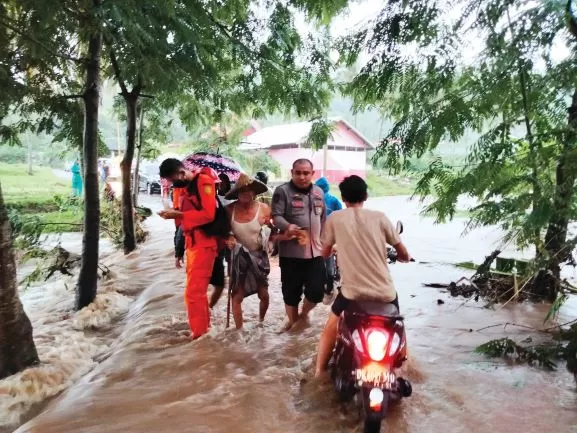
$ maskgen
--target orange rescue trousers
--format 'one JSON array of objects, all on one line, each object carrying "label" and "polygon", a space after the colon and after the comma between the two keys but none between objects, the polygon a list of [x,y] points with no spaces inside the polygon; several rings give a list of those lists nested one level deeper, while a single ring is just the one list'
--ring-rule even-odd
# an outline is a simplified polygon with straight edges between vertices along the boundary
[{"label": "orange rescue trousers", "polygon": [[217,252],[216,248],[206,247],[194,247],[186,249],[186,261],[187,283],[185,293],[185,302],[187,310],[189,324],[193,338],[197,338],[207,333],[210,325],[210,315],[207,292]]}]

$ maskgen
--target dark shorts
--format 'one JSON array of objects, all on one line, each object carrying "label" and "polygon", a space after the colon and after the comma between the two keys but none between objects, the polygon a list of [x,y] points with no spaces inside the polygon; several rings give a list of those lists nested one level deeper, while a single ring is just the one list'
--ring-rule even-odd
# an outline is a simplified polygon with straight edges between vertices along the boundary
[{"label": "dark shorts", "polygon": [[[332,305],[331,310],[337,316],[341,316],[342,312],[346,310],[351,301],[343,296],[341,292],[339,292]],[[399,311],[400,311],[398,299],[398,296],[390,303],[396,306]]]},{"label": "dark shorts", "polygon": [[216,287],[224,287],[225,283],[225,276],[224,261],[225,255],[224,251],[221,251],[215,260],[210,281],[210,284]]},{"label": "dark shorts", "polygon": [[285,304],[294,307],[298,306],[304,293],[305,299],[313,303],[319,303],[323,300],[326,275],[326,270],[324,260],[321,256],[311,259],[301,259],[281,257],[279,261],[281,272],[282,291]]}]

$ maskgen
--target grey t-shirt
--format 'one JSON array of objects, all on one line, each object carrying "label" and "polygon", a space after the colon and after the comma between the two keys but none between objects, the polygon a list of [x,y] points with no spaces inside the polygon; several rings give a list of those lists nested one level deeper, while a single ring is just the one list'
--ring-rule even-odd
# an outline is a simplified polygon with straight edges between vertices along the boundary
[{"label": "grey t-shirt", "polygon": [[325,219],[324,192],[314,184],[309,192],[304,192],[296,188],[290,181],[276,188],[272,201],[272,213],[274,225],[282,231],[286,230],[291,223],[309,231],[310,245],[301,246],[297,240],[284,241],[279,244],[279,257],[309,259],[321,256],[321,232]]}]

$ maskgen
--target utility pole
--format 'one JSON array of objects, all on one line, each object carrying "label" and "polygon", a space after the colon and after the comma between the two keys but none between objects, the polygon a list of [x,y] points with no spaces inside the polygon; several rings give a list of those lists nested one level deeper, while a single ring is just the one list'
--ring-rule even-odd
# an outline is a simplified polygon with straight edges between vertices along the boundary
[{"label": "utility pole", "polygon": [[326,177],[327,177],[328,162],[328,144],[325,144],[323,147],[323,176]]}]

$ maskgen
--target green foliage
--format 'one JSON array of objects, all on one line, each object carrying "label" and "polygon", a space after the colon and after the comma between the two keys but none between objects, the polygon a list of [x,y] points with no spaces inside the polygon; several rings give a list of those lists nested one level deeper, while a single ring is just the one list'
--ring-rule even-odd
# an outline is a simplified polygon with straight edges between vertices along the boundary
[{"label": "green foliage", "polygon": [[[463,13],[460,19],[452,23],[446,19],[446,3],[432,0],[387,3],[369,27],[339,41],[341,59],[347,65],[354,65],[362,51],[370,52],[368,61],[354,78],[344,86],[345,93],[352,96],[357,108],[377,107],[396,121],[378,148],[375,160],[395,173],[411,168],[411,160],[428,155],[447,142],[458,143],[471,133],[479,135],[462,163],[452,164],[438,158],[430,162],[417,185],[416,194],[423,197],[433,194],[435,199],[426,210],[442,222],[455,216],[457,199],[462,195],[470,195],[480,204],[471,211],[470,229],[482,225],[500,224],[507,232],[507,240],[514,239],[519,248],[534,245],[541,256],[552,247],[544,242],[545,229],[552,230],[553,222],[576,216],[563,210],[563,203],[575,201],[574,176],[566,175],[562,186],[555,173],[561,165],[570,174],[574,158],[568,156],[576,146],[575,133],[568,123],[567,111],[569,100],[577,88],[577,63],[571,50],[567,59],[554,58],[559,46],[571,47],[573,43],[567,29],[564,1],[546,1],[464,0],[458,3]],[[561,194],[563,189],[571,191],[569,199]],[[477,53],[472,59],[463,56],[472,52]],[[471,46],[472,39],[480,48]]]},{"label": "green foliage", "polygon": [[14,209],[8,209],[8,215],[11,227],[12,242],[17,249],[26,250],[39,247],[42,233],[43,233],[41,221],[39,217],[35,215],[24,215]]},{"label": "green foliage", "polygon": [[[78,104],[74,98],[66,96],[80,93],[81,89],[77,67],[81,62],[79,56],[82,46],[78,44],[75,28],[82,14],[81,7],[77,9],[65,7],[57,0],[25,2],[5,1],[0,8],[0,69],[0,85],[3,90],[3,99],[0,109],[0,124],[16,133],[27,131],[51,134],[61,128],[70,129],[68,122],[75,123],[75,118],[70,115]],[[10,119],[6,118],[9,113],[16,114]],[[74,139],[69,140],[74,146]]]},{"label": "green foliage", "polygon": [[193,152],[203,151],[210,152],[215,152],[230,157],[238,163],[247,174],[253,175],[258,171],[263,171],[280,175],[280,165],[264,151],[239,151],[238,146],[243,138],[242,132],[247,128],[247,123],[234,115],[229,113],[222,116],[219,126],[208,129],[201,127],[197,128],[192,140],[187,146],[187,150]]},{"label": "green foliage", "polygon": [[309,134],[305,140],[305,145],[317,150],[322,148],[328,141],[332,137],[332,133],[334,132],[335,127],[335,123],[326,119],[318,118],[313,121]]},{"label": "green foliage", "polygon": [[[4,125],[0,125],[0,143],[5,143],[11,146],[15,146],[21,144],[18,135],[18,130],[10,126]],[[9,162],[11,161],[6,161]]]},{"label": "green foliage", "polygon": [[[310,16],[325,22],[346,6],[346,0],[336,3],[325,0],[320,2],[274,2],[269,5],[270,15],[263,19],[260,4],[246,0],[235,0],[231,2],[199,2],[195,0],[184,0],[177,2],[128,0],[121,2],[104,2],[102,11],[103,35],[108,66],[105,70],[106,77],[116,80],[126,107],[127,133],[126,158],[132,159],[136,132],[134,126],[136,103],[143,93],[154,98],[147,106],[146,112],[167,113],[177,106],[181,118],[189,128],[223,122],[222,118],[230,113],[255,115],[267,111],[295,111],[299,116],[318,115],[324,111],[330,98],[330,64],[327,54],[329,46],[326,39],[310,36],[306,41],[296,29],[294,16],[296,11],[305,12]],[[128,250],[134,247],[133,241],[127,241]],[[142,149],[147,156],[151,153],[144,145]]]},{"label": "green foliage", "polygon": [[[81,154],[83,146],[84,124],[84,109],[81,101],[75,100],[68,100],[59,107],[60,112],[58,116],[59,121],[46,131],[53,133],[53,143],[64,143],[77,154]],[[109,152],[101,132],[99,130],[98,139],[98,152],[99,156],[107,156]]]},{"label": "green foliage", "polygon": [[[545,341],[537,344],[533,344],[533,339],[530,337],[519,343],[507,338],[492,340],[477,347],[476,352],[492,358],[500,357],[517,362],[525,363],[554,371],[557,367],[557,362],[561,360],[565,362],[567,370],[577,376],[577,324],[571,322],[560,327],[547,329],[546,332],[550,334],[551,339]],[[539,341],[543,341],[542,336]]]},{"label": "green foliage", "polygon": [[261,171],[274,174],[276,176],[281,176],[281,168],[279,163],[268,155],[268,153],[264,151],[245,152],[237,151],[232,154],[236,155],[235,160],[238,161],[242,168],[250,175],[256,174],[256,172]]},{"label": "green foliage", "polygon": [[[436,199],[426,208],[426,212],[435,214],[439,223],[454,217],[458,198],[462,195],[469,195],[477,199],[480,204],[470,209],[471,219],[467,230],[483,225],[499,225],[508,232],[505,242],[514,237],[518,246],[540,245],[541,234],[539,228],[545,228],[551,216],[551,198],[554,192],[554,181],[555,145],[547,145],[539,149],[539,153],[531,153],[525,140],[510,139],[488,147],[485,154],[476,153],[480,145],[474,146],[464,167],[457,169],[447,165],[440,159],[435,160],[423,174],[416,188],[416,193],[422,196],[434,192]],[[530,166],[534,160],[538,161],[540,169],[534,177]],[[539,186],[535,192],[535,184]]]},{"label": "green foliage", "polygon": [[[108,237],[115,247],[120,248],[123,246],[124,236],[122,226],[122,207],[120,202],[116,200],[101,200],[101,218],[100,222],[102,232]],[[148,233],[144,228],[142,223],[147,217],[151,215],[151,212],[145,208],[137,208],[135,211],[136,215],[135,222],[136,243],[143,243],[148,237]]]},{"label": "green foliage", "polygon": [[558,294],[557,299],[552,303],[550,308],[544,320],[545,324],[546,323],[553,319],[557,317],[559,312],[561,308],[567,300],[568,298],[567,294],[563,293],[559,293],[561,294]]},{"label": "green foliage", "polygon": [[[6,2],[0,12],[0,28],[4,37],[0,49],[2,87],[6,92],[0,112],[0,124],[4,141],[11,141],[14,132],[29,129],[54,135],[55,141],[64,142],[77,149],[81,142],[83,118],[81,101],[74,96],[82,93],[83,54],[86,48],[81,42],[99,23],[104,33],[104,75],[121,85],[121,92],[152,95],[154,99],[146,99],[145,142],[152,147],[142,149],[146,158],[158,153],[158,144],[167,140],[166,132],[170,122],[166,115],[176,109],[186,126],[192,130],[199,125],[212,125],[224,113],[235,113],[255,118],[271,112],[294,113],[299,117],[310,118],[323,114],[332,94],[331,73],[332,65],[328,57],[329,43],[328,24],[331,18],[346,8],[348,1],[274,1],[265,12],[250,0],[200,3],[188,0],[181,2],[102,2],[97,17],[89,16],[89,2],[67,7],[54,0],[35,1],[23,4],[13,1]],[[296,31],[295,15],[301,13],[316,24],[315,32]],[[10,111],[19,115],[15,122],[4,125],[5,114]]]},{"label": "green foliage", "polygon": [[346,7],[347,1],[277,1],[272,3],[264,16],[252,1],[243,0],[221,3],[216,2],[203,3],[187,0],[179,3],[149,2],[145,4],[134,0],[120,3],[104,3],[106,55],[108,59],[106,74],[120,85],[122,94],[132,91],[147,93],[155,98],[148,104],[170,112],[176,107],[183,122],[191,131],[200,125],[212,125],[228,112],[257,118],[268,112],[294,112],[301,117],[323,114],[331,95],[331,88],[328,34],[323,27],[313,33],[307,34],[297,31],[294,17],[297,12],[303,12],[310,18],[324,24]]},{"label": "green foliage", "polygon": [[71,161],[73,156],[66,144],[62,143],[55,143],[51,136],[43,135],[21,134],[19,136],[20,144],[15,146],[8,144],[0,145],[0,163],[15,164],[27,164],[29,155],[31,156],[33,166],[43,166],[64,169],[67,161]]},{"label": "green foliage", "polygon": [[476,352],[493,358],[502,357],[509,359],[515,362],[525,363],[542,367],[554,371],[557,367],[554,361],[563,357],[564,348],[559,344],[543,344],[531,346],[522,346],[507,337],[501,339],[493,340],[483,344],[476,348]]},{"label": "green foliage", "polygon": [[[24,263],[31,260],[35,260],[35,265],[32,271],[26,275],[20,283],[24,288],[28,288],[32,283],[42,280],[46,280],[57,271],[70,275],[70,267],[72,263],[68,260],[70,257],[70,253],[63,249],[59,244],[52,248],[45,248],[43,240],[45,225],[42,220],[38,215],[32,215],[22,214],[14,209],[9,209],[8,212],[9,221],[11,225],[12,243],[17,252],[21,262]],[[74,263],[78,260],[74,258]]]},{"label": "green foliage", "polygon": [[455,266],[458,267],[471,270],[477,270],[478,266],[474,262],[466,261],[468,262],[464,262],[456,263]]}]

